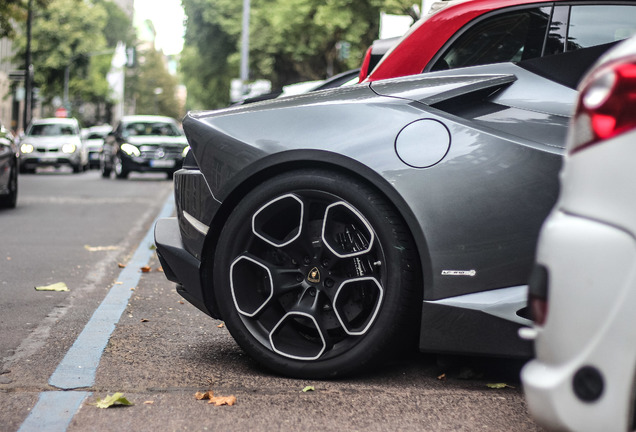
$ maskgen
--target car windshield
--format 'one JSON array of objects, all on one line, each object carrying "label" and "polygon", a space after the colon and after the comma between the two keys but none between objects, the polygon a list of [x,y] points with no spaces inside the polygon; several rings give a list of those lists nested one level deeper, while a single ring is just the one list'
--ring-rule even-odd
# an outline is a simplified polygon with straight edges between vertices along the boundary
[{"label": "car windshield", "polygon": [[78,133],[73,126],[68,124],[36,124],[31,126],[28,135],[33,136],[56,136],[71,135],[75,135]]},{"label": "car windshield", "polygon": [[136,122],[125,125],[122,132],[124,137],[131,136],[180,136],[181,132],[174,124],[166,122]]}]

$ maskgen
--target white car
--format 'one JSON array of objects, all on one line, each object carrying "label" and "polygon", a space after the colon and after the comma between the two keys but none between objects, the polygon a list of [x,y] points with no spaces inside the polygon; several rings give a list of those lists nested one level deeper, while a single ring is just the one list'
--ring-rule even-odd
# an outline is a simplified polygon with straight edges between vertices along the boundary
[{"label": "white car", "polygon": [[98,125],[100,126],[95,126],[82,130],[82,138],[88,154],[89,166],[91,168],[99,168],[101,156],[103,150],[103,146],[106,136],[112,131],[112,127],[109,125]]},{"label": "white car", "polygon": [[77,120],[73,118],[45,118],[32,121],[20,143],[20,172],[29,173],[34,173],[37,167],[70,165],[75,173],[82,172],[88,168],[88,158],[87,151],[81,138],[79,125]]},{"label": "white car", "polygon": [[530,412],[539,423],[549,430],[596,431],[624,431],[636,429],[635,413],[636,369],[636,177],[636,39],[632,38],[612,49],[586,77],[580,87],[579,101],[571,125],[561,179],[562,188],[558,202],[542,228],[537,253],[536,266],[529,289],[529,305],[534,315],[534,328],[521,329],[520,335],[535,339],[536,358],[522,369],[522,379]]}]

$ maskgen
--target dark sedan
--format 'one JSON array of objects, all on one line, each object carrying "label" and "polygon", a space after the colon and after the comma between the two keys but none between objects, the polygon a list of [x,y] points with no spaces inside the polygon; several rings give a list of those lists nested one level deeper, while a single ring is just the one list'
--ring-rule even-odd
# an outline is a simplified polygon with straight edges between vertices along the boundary
[{"label": "dark sedan", "polygon": [[100,164],[102,176],[108,178],[113,170],[117,178],[124,179],[132,172],[161,172],[166,173],[169,179],[180,168],[188,146],[187,141],[177,122],[170,117],[158,116],[134,115],[123,117],[117,126],[105,139]]},{"label": "dark sedan", "polygon": [[14,208],[17,202],[18,188],[18,150],[11,133],[0,123],[0,208]]},{"label": "dark sedan", "polygon": [[274,372],[297,377],[331,377],[356,372],[400,354],[397,348],[412,345],[417,337],[421,351],[448,352],[529,357],[533,347],[516,336],[519,326],[530,324],[526,311],[527,284],[540,226],[556,200],[565,136],[580,76],[608,46],[601,46],[515,64],[507,63],[452,70],[307,94],[217,111],[190,113],[184,120],[184,128],[192,149],[175,177],[177,218],[159,220],[154,236],[165,273],[183,297],[213,317],[220,318],[243,349]]}]

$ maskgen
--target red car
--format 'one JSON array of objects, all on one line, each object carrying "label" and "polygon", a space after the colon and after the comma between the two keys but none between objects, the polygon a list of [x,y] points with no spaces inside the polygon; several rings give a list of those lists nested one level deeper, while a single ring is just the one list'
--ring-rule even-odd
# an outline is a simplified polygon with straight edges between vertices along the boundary
[{"label": "red car", "polygon": [[382,58],[369,74],[369,64],[372,64],[373,47],[369,49],[360,72],[360,81],[372,81],[447,69],[493,63],[524,60],[622,40],[634,34],[636,24],[636,1],[576,0],[450,0],[434,4],[429,14],[418,21]]}]

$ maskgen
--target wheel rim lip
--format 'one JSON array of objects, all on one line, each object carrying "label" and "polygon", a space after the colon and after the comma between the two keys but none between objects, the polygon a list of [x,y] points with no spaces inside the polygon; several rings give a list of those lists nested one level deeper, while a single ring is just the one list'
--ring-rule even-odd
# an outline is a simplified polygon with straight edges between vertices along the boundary
[{"label": "wheel rim lip", "polygon": [[114,167],[115,169],[116,174],[121,174],[123,171],[123,163],[120,157],[118,155],[115,159]]},{"label": "wheel rim lip", "polygon": [[[376,276],[365,276],[344,281],[334,290],[339,296],[344,287],[350,283],[362,281],[372,281],[378,289],[378,298],[370,308],[356,302],[366,316],[368,321],[363,329],[354,331],[347,327],[344,320],[335,305],[336,297],[329,301],[333,312],[332,316],[334,327],[330,326],[328,332],[337,331],[332,345],[327,344],[323,330],[317,324],[325,314],[320,311],[313,315],[298,309],[288,309],[284,306],[280,313],[268,322],[253,318],[265,309],[275,296],[271,270],[267,266],[245,255],[252,250],[252,239],[257,238],[277,249],[289,245],[299,238],[306,228],[308,221],[304,220],[308,201],[324,202],[325,209],[321,216],[323,220],[316,234],[322,242],[324,251],[339,259],[348,259],[370,253],[383,262],[387,259],[380,243],[375,241],[377,236],[371,224],[362,213],[334,192],[309,188],[298,188],[269,200],[258,208],[252,215],[250,228],[242,233],[238,248],[242,250],[232,262],[230,266],[230,283],[232,294],[232,301],[240,319],[248,333],[262,346],[283,357],[305,362],[338,358],[342,353],[350,350],[362,340],[359,336],[364,336],[376,322],[384,303],[385,293],[382,283],[385,277],[384,272],[370,273]],[[291,240],[276,243],[259,234],[254,224],[255,216],[273,203],[290,197],[297,201],[302,208],[301,227]],[[364,250],[345,254],[338,253],[326,240],[326,220],[329,216],[329,210],[339,206],[346,208],[367,231],[370,237],[368,246]],[[242,289],[233,282],[232,275],[235,265],[243,259],[246,259],[265,269],[269,280],[269,296],[254,312],[245,311],[239,306],[235,290]],[[319,334],[320,344],[318,353],[305,356],[287,352],[276,346],[276,332],[291,315],[310,319],[313,324],[312,330]],[[314,267],[314,261],[308,265],[300,264],[296,267],[300,274],[305,274],[302,269]],[[298,331],[299,335],[303,333],[302,329]]]}]

